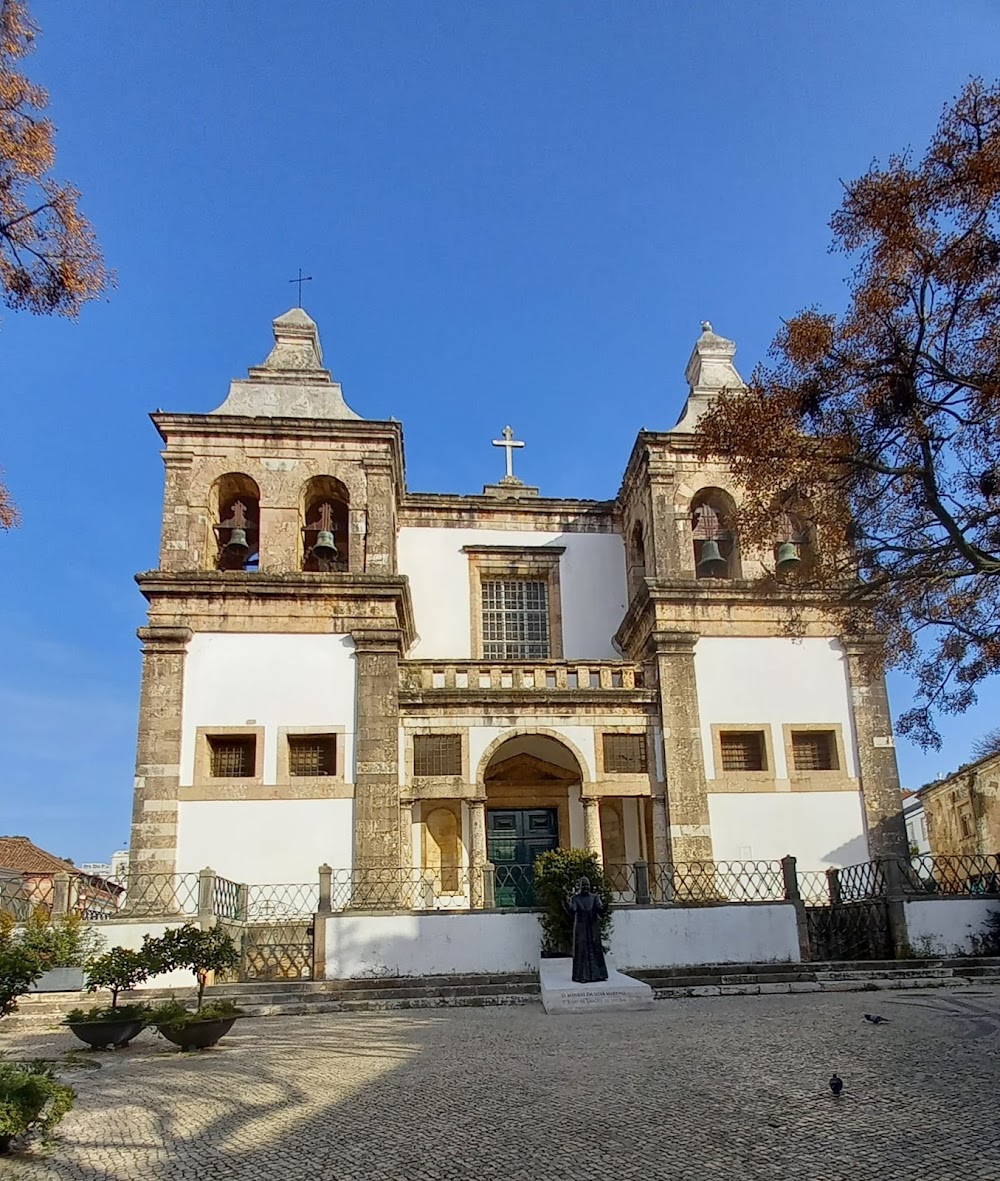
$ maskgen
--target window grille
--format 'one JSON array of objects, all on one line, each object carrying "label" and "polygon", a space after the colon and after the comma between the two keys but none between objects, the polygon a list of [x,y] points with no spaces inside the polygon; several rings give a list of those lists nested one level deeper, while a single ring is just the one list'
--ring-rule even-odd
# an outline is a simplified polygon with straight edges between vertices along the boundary
[{"label": "window grille", "polygon": [[331,776],[336,774],[336,738],[332,735],[289,735],[288,740],[288,763],[290,776]]},{"label": "window grille", "polygon": [[646,738],[644,734],[604,733],[603,738],[603,748],[604,770],[611,773],[628,773],[641,774],[647,772],[647,753]]},{"label": "window grille", "polygon": [[833,733],[828,731],[805,731],[792,733],[792,748],[794,767],[796,771],[821,771],[837,769]]},{"label": "window grille", "polygon": [[209,737],[211,776],[230,778],[253,777],[255,772],[256,739],[253,735],[244,737]]},{"label": "window grille", "polygon": [[482,583],[483,627],[483,655],[485,659],[517,660],[549,658],[550,651],[548,601],[548,586],[546,581],[528,581],[515,579],[488,580]]},{"label": "window grille", "polygon": [[457,776],[462,774],[462,752],[461,735],[457,734],[414,735],[414,777],[445,776]]},{"label": "window grille", "polygon": [[747,731],[743,732],[720,732],[720,744],[722,759],[723,771],[760,771],[765,769],[764,746],[764,734],[759,731]]}]

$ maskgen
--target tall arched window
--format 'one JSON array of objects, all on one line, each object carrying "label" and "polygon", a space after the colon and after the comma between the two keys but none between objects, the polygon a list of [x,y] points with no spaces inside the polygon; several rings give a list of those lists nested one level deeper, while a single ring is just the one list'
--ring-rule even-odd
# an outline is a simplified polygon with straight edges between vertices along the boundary
[{"label": "tall arched window", "polygon": [[734,507],[731,498],[720,489],[708,488],[698,492],[691,502],[691,524],[694,562],[697,578],[739,578],[739,563],[735,542],[735,536],[731,525]]},{"label": "tall arched window", "polygon": [[302,503],[302,570],[317,572],[347,571],[348,567],[348,547],[349,495],[345,486],[338,480],[330,476],[317,476],[307,482],[303,490]]},{"label": "tall arched window", "polygon": [[643,525],[641,521],[637,521],[632,529],[628,546],[628,566],[629,584],[633,592],[645,577],[646,572]]},{"label": "tall arched window", "polygon": [[216,569],[253,572],[259,569],[259,545],[260,495],[258,486],[253,479],[243,473],[228,473],[217,480],[212,489],[210,507],[213,518],[213,547],[210,560]]}]

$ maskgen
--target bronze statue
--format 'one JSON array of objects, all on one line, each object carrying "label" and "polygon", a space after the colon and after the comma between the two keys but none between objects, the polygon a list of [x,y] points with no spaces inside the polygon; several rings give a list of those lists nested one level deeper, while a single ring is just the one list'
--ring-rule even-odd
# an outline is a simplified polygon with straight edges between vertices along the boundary
[{"label": "bronze statue", "polygon": [[583,984],[608,980],[608,973],[601,939],[600,920],[605,911],[604,903],[598,894],[591,892],[589,880],[584,876],[578,881],[576,890],[569,900],[568,907],[574,917],[573,934],[573,957],[572,980]]}]

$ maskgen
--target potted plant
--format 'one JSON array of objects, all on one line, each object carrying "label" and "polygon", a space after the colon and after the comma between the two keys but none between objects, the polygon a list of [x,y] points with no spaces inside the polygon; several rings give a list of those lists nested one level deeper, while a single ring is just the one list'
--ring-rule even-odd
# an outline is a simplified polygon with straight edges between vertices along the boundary
[{"label": "potted plant", "polygon": [[194,973],[197,984],[197,1007],[192,1013],[176,1001],[167,1002],[153,1011],[149,1019],[161,1035],[183,1049],[204,1049],[217,1043],[230,1029],[241,1013],[232,1002],[224,1001],[204,1004],[204,991],[210,973],[236,967],[239,962],[239,952],[228,934],[218,926],[205,931],[190,923],[180,927],[169,929],[160,938],[147,940],[145,951],[158,972],[186,967]]},{"label": "potted plant", "polygon": [[541,910],[539,918],[542,928],[542,956],[547,958],[572,955],[573,921],[567,903],[581,877],[589,878],[591,890],[600,896],[606,909],[600,920],[602,942],[607,952],[612,921],[611,910],[612,893],[606,881],[597,855],[585,850],[560,848],[543,853],[534,862],[533,873],[536,901]]},{"label": "potted plant", "polygon": [[84,964],[102,949],[104,939],[87,924],[79,914],[68,914],[52,919],[44,908],[36,907],[29,915],[17,935],[20,945],[35,953],[46,969],[30,991],[37,992],[81,991],[85,982]]},{"label": "potted plant", "polygon": [[141,1004],[118,1005],[118,996],[121,991],[130,991],[149,977],[154,969],[146,952],[116,947],[89,961],[87,965],[87,990],[93,992],[103,988],[111,991],[111,1006],[96,1006],[86,1011],[77,1007],[66,1016],[65,1022],[76,1036],[95,1049],[126,1046],[147,1024],[147,1007]]},{"label": "potted plant", "polygon": [[0,1019],[17,1010],[17,998],[27,993],[42,974],[44,967],[34,952],[22,946],[14,936],[14,920],[8,914],[0,913]]},{"label": "potted plant", "polygon": [[72,1107],[75,1097],[73,1089],[57,1080],[51,1067],[45,1063],[0,1063],[0,1154],[8,1152],[16,1140],[38,1132],[45,1140],[56,1125]]}]

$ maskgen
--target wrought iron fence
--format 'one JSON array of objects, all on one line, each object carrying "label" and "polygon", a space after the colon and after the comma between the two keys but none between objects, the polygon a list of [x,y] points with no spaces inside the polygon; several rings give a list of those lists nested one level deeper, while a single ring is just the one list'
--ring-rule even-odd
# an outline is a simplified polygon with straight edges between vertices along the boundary
[{"label": "wrought iron fence", "polygon": [[6,914],[18,921],[28,918],[32,905],[22,875],[14,873],[10,874],[0,873],[0,913]]},{"label": "wrought iron fence", "polygon": [[70,901],[70,908],[90,921],[97,922],[114,918],[156,918],[197,915],[199,910],[199,874],[142,873],[130,872],[120,884],[106,883],[107,889],[86,890]]},{"label": "wrought iron fence", "polygon": [[319,882],[306,883],[276,884],[251,884],[244,887],[246,903],[241,917],[248,922],[266,922],[314,914],[319,908]]},{"label": "wrought iron fence", "polygon": [[897,861],[905,893],[912,894],[960,896],[987,896],[1000,894],[1000,855],[963,855],[937,856],[929,854],[915,856]]},{"label": "wrought iron fence", "polygon": [[220,919],[240,920],[246,918],[248,906],[247,894],[249,887],[231,880],[215,875],[212,880],[212,889],[211,908],[214,915]]}]

